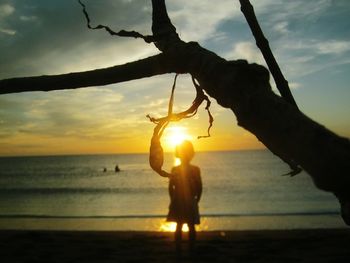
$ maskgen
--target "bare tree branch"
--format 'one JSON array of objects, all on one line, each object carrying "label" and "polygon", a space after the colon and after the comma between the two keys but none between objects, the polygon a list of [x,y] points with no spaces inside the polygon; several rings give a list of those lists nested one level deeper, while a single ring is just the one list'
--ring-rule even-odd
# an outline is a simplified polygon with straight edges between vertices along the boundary
[{"label": "bare tree branch", "polygon": [[[156,124],[163,122],[175,122],[185,118],[190,118],[194,116],[196,114],[199,107],[202,103],[204,101],[209,101],[209,105],[210,105],[210,101],[208,97],[205,94],[202,88],[197,84],[195,85],[196,91],[196,96],[192,104],[187,110],[177,113],[173,113],[172,110],[172,105],[169,105],[169,108],[168,115],[164,117],[158,118],[154,118],[149,115],[146,116],[151,120],[149,121],[151,121]],[[172,90],[172,94],[173,93],[176,82],[176,77],[174,83]]]},{"label": "bare tree branch", "polygon": [[255,15],[254,9],[252,5],[250,4],[249,0],[240,0],[241,6],[241,10],[245,17],[248,23],[255,38],[257,46],[261,51],[266,62],[276,83],[276,86],[284,99],[296,107],[297,105],[290,90],[288,82],[284,77],[276,60],[272,52],[268,41],[265,37]]},{"label": "bare tree branch", "polygon": [[177,45],[177,44],[182,42],[177,33],[176,32],[176,27],[172,24],[170,19],[167,13],[165,2],[165,0],[152,0],[152,30],[153,34],[157,39],[155,44],[159,50],[164,51]]},{"label": "bare tree branch", "polygon": [[104,25],[100,25],[100,24],[94,27],[90,25],[91,21],[91,20],[86,9],[85,3],[84,5],[81,0],[78,0],[79,4],[83,7],[83,12],[87,21],[87,26],[88,28],[93,30],[100,29],[105,29],[110,35],[114,36],[125,37],[142,38],[146,43],[150,43],[155,41],[155,38],[152,36],[147,35],[145,36],[135,31],[131,31],[121,30],[118,32],[113,31],[110,27]]},{"label": "bare tree branch", "polygon": [[209,125],[207,129],[207,135],[199,136],[197,137],[198,139],[210,137],[210,129],[211,129],[213,125],[214,119],[211,113],[210,108],[211,102],[208,96],[206,95],[205,94],[203,90],[196,82],[195,78],[192,75],[192,81],[196,89],[198,95],[199,92],[201,99],[202,99],[206,101],[206,105],[205,110],[207,111],[209,119]]},{"label": "bare tree branch", "polygon": [[78,72],[58,75],[48,75],[32,77],[17,78],[0,80],[0,94],[13,93],[31,91],[46,91],[68,89],[73,89],[82,87],[97,86],[105,85],[143,78],[166,73],[174,72],[174,68],[171,68],[172,64],[165,63],[168,59],[166,54],[158,54],[144,59],[112,67],[82,72]]}]

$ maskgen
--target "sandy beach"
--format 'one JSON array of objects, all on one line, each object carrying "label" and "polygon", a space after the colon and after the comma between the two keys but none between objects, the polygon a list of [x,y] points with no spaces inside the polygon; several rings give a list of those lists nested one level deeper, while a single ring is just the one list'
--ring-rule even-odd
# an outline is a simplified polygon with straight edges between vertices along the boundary
[{"label": "sandy beach", "polygon": [[184,243],[184,250],[181,257],[176,255],[172,239],[173,233],[165,232],[102,231],[0,231],[0,262],[135,262],[271,262],[350,262],[350,229],[321,229],[317,230],[287,230],[253,231],[216,231],[199,232],[196,252],[189,254]]}]

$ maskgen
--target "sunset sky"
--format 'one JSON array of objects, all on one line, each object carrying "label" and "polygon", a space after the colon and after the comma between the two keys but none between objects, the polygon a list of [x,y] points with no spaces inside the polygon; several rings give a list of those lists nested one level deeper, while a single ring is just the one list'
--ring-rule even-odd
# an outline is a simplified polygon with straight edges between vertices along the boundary
[{"label": "sunset sky", "polygon": [[[26,155],[147,152],[154,125],[147,120],[146,115],[158,116],[165,115],[174,75],[170,74],[125,83],[65,91],[40,92],[0,95],[0,155]],[[346,0],[251,0],[263,30],[284,73],[289,82],[300,109],[307,115],[342,136],[350,137],[350,18],[350,1]],[[88,30],[80,7],[76,1],[46,0],[0,0],[0,79],[15,77],[74,72],[117,65],[160,53],[155,47],[140,40],[111,37],[104,31]],[[167,5],[170,16],[181,38],[186,41],[197,41],[204,47],[227,59],[246,59],[250,62],[265,64],[243,15],[239,10],[239,0],[191,0],[167,0]],[[196,136],[206,134],[208,119],[203,106],[195,118],[176,123],[164,136],[170,136],[171,132],[178,130],[185,132],[189,138],[193,138],[196,150],[221,150],[254,149],[264,147],[254,136],[238,126],[232,112],[217,105],[216,101],[212,99],[212,110],[215,120],[211,138],[196,140]],[[151,0],[85,0],[93,24],[105,24],[117,31],[121,29],[134,30],[151,35]],[[175,100],[175,111],[187,108],[196,94],[188,76],[180,75]],[[165,142],[165,148],[168,152],[174,146]]]}]

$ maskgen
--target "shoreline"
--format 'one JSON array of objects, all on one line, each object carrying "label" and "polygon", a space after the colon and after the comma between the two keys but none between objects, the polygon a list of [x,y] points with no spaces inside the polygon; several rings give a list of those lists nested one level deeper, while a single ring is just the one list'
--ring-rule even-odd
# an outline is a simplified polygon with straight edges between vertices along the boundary
[{"label": "shoreline", "polygon": [[260,230],[230,231],[208,231],[198,232],[196,251],[190,255],[183,243],[184,252],[180,258],[176,255],[173,240],[173,233],[167,232],[143,231],[91,231],[13,230],[0,230],[0,242],[1,246],[0,257],[2,262],[127,262],[180,262],[235,262],[350,262],[350,229],[305,229],[303,230]]},{"label": "shoreline", "polygon": [[[86,231],[148,231],[163,232],[170,227],[166,221],[164,216],[145,218],[141,217],[129,218],[47,218],[26,217],[22,218],[10,217],[0,217],[0,230],[36,230],[69,231],[73,230]],[[335,214],[323,215],[298,215],[252,216],[211,217],[201,216],[201,224],[197,227],[197,231],[236,231],[253,230],[257,231],[262,230],[282,230],[305,229],[346,229],[347,227],[339,215]]]}]

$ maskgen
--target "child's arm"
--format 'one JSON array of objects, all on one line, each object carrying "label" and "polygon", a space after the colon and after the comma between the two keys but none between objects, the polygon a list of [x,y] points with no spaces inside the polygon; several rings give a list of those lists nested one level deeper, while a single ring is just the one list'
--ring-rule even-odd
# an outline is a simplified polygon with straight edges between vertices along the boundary
[{"label": "child's arm", "polygon": [[171,173],[169,173],[163,170],[159,170],[161,171],[157,171],[158,174],[163,177],[170,177]]}]

